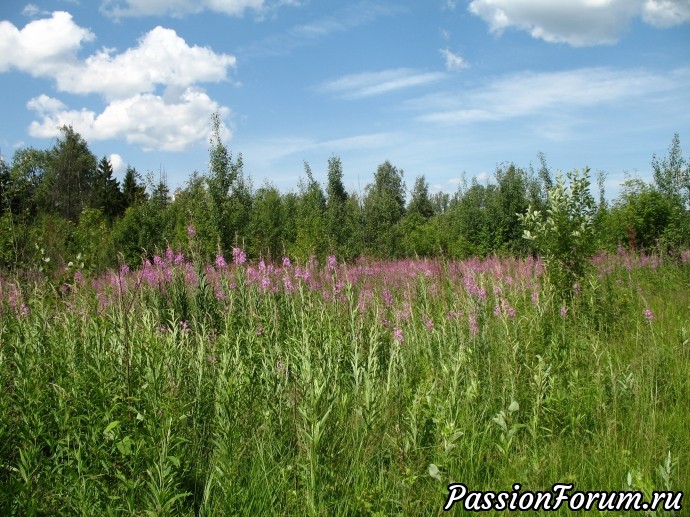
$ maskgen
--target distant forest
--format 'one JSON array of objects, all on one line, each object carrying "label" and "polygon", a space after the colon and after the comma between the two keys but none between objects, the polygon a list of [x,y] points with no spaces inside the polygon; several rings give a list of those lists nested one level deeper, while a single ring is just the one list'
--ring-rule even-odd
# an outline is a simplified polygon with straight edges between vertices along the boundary
[{"label": "distant forest", "polygon": [[[404,172],[386,160],[378,168],[362,193],[348,192],[344,187],[342,161],[335,155],[328,160],[326,185],[317,182],[307,162],[296,192],[282,193],[268,182],[256,189],[244,174],[241,154],[234,158],[220,137],[220,120],[213,116],[208,172],[190,174],[185,187],[172,194],[165,182],[149,173],[145,179],[133,166],[128,166],[121,185],[113,175],[112,167],[106,156],[99,160],[90,150],[86,140],[66,125],[52,147],[43,151],[29,147],[17,150],[10,163],[0,160],[0,270],[58,269],[71,262],[93,273],[125,263],[132,267],[169,247],[211,262],[219,255],[231,256],[234,247],[242,248],[252,259],[278,260],[285,255],[297,261],[334,255],[340,260],[353,260],[362,255],[375,258],[436,257],[461,258],[492,255],[524,255],[533,253],[518,216],[529,210],[547,210],[549,195],[558,179],[549,168],[543,154],[539,154],[539,168],[522,168],[512,163],[497,167],[492,182],[461,184],[453,195],[441,192],[430,194],[425,176],[416,176],[408,195]],[[651,156],[653,183],[628,178],[618,198],[608,202],[604,195],[604,173],[597,174],[590,192],[597,245],[602,250],[620,245],[637,250],[659,247],[667,250],[690,245],[690,165],[683,157],[678,134],[674,135],[666,157]]]}]

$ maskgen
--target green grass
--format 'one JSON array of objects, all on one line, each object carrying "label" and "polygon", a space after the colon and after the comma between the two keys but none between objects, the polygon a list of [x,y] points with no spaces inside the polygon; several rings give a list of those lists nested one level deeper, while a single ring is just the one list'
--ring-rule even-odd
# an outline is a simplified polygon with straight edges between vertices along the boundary
[{"label": "green grass", "polygon": [[[531,262],[493,259],[483,263],[404,262],[372,265],[370,269],[340,266],[334,271],[313,267],[308,281],[293,270],[235,267],[222,271],[181,265],[170,268],[172,278],[161,288],[148,285],[140,271],[56,287],[47,281],[28,283],[2,282],[0,325],[0,515],[441,515],[449,483],[463,483],[473,490],[510,490],[516,481],[526,490],[549,490],[554,483],[573,482],[578,490],[688,490],[690,481],[690,267],[667,260],[652,267],[634,261],[629,270],[613,256],[586,280],[562,317],[562,303],[540,281]],[[286,293],[282,278],[289,276],[295,289]],[[470,294],[469,280],[486,295]],[[476,317],[478,333],[473,333],[468,316]]]}]

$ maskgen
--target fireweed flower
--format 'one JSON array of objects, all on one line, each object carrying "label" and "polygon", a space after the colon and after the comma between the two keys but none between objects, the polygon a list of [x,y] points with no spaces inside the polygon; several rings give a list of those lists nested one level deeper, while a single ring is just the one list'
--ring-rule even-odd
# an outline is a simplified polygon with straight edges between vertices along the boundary
[{"label": "fireweed flower", "polygon": [[193,225],[189,225],[187,228],[187,233],[189,237],[195,237],[196,235],[196,230],[194,226]]},{"label": "fireweed flower", "polygon": [[237,247],[233,247],[233,257],[235,265],[240,265],[245,263],[246,261],[246,254],[242,249]]},{"label": "fireweed flower", "polygon": [[393,330],[393,336],[396,341],[402,344],[404,341],[404,337],[402,329],[396,326]]},{"label": "fireweed flower", "polygon": [[567,314],[567,307],[563,306],[562,308],[561,306],[560,313],[561,317],[565,318]]},{"label": "fireweed flower", "polygon": [[187,334],[191,332],[191,330],[189,327],[187,322],[185,321],[180,321],[180,325],[182,329],[181,332],[183,334]]},{"label": "fireweed flower", "polygon": [[333,272],[331,271],[335,271],[337,263],[337,258],[333,255],[329,255],[327,261],[327,270]]},{"label": "fireweed flower", "polygon": [[220,269],[224,269],[228,266],[224,258],[221,254],[216,255],[215,263],[217,268]]},{"label": "fireweed flower", "polygon": [[428,330],[432,330],[434,328],[434,324],[432,320],[430,318],[426,318],[426,320],[424,324],[425,326]]},{"label": "fireweed flower", "polygon": [[654,321],[655,319],[653,312],[649,308],[645,308],[644,311],[644,315],[646,319],[650,322]]},{"label": "fireweed flower", "polygon": [[470,315],[468,318],[471,333],[476,335],[479,331],[477,323],[477,319],[475,315]]},{"label": "fireweed flower", "polygon": [[291,262],[289,258],[287,257],[283,257],[282,262],[283,267],[287,268],[291,267]]}]

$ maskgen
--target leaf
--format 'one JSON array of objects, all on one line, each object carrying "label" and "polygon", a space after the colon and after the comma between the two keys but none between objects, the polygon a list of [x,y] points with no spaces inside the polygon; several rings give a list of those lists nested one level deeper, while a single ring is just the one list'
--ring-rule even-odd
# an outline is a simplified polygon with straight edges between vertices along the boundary
[{"label": "leaf", "polygon": [[513,400],[510,405],[508,409],[508,411],[512,413],[518,410],[519,410],[519,405],[517,401]]},{"label": "leaf", "polygon": [[435,464],[431,463],[428,467],[428,472],[431,477],[439,481],[441,481],[441,479],[440,472],[438,468]]},{"label": "leaf", "polygon": [[114,438],[114,433],[112,433],[113,429],[115,429],[120,423],[121,422],[116,420],[108,424],[108,425],[103,432],[103,434],[107,437],[111,439]]}]

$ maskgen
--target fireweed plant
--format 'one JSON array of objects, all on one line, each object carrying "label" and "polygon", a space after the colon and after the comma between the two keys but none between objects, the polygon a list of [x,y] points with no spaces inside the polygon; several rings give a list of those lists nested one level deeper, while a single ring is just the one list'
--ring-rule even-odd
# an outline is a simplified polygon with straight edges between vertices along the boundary
[{"label": "fireweed plant", "polygon": [[0,278],[0,515],[440,515],[450,482],[461,482],[475,490],[510,490],[515,481],[530,490],[548,490],[556,482],[573,482],[579,490],[682,490],[690,486],[690,318],[690,256],[640,256],[624,251],[594,256],[571,297],[564,299],[541,287],[542,261],[495,258],[457,262],[411,260],[392,262],[363,261],[347,265],[330,256],[326,262],[249,262],[239,247],[205,265],[170,248],[134,269],[126,266],[96,278],[76,268],[54,279]]}]

